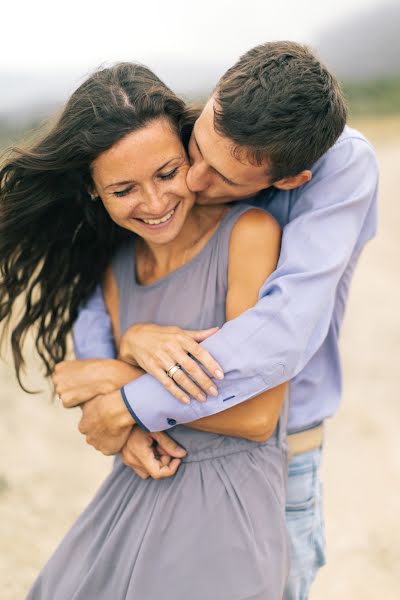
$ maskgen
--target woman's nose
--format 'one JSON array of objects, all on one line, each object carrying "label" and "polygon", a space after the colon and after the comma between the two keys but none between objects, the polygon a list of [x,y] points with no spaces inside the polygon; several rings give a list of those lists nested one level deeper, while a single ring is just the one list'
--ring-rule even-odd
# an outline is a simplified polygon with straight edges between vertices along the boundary
[{"label": "woman's nose", "polygon": [[167,207],[168,203],[168,198],[167,198],[155,188],[145,191],[142,200],[142,209],[147,213],[157,216],[162,214]]}]

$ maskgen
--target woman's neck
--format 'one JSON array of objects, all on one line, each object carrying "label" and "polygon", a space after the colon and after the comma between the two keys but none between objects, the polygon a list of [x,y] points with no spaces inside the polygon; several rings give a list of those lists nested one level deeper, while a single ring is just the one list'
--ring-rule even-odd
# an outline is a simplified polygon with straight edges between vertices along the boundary
[{"label": "woman's neck", "polygon": [[198,254],[212,236],[227,208],[226,206],[214,206],[208,207],[195,205],[188,214],[184,224],[176,238],[167,244],[160,245],[152,244],[142,239],[138,239],[136,247],[136,267],[138,278],[142,283],[148,284],[179,268]]}]

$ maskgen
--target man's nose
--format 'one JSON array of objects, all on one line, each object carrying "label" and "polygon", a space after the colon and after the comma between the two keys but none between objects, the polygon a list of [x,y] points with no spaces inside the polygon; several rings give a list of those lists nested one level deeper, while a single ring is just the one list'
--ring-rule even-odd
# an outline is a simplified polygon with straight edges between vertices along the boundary
[{"label": "man's nose", "polygon": [[190,191],[195,192],[199,192],[203,191],[208,188],[209,182],[209,172],[207,167],[203,160],[192,164],[187,173],[187,184]]}]

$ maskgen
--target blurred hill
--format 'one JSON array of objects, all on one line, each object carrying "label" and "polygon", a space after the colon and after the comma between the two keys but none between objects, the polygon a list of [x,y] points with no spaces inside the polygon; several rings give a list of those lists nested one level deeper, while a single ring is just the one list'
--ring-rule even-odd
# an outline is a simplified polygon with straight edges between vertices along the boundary
[{"label": "blurred hill", "polygon": [[[391,3],[362,12],[333,25],[316,36],[314,45],[321,57],[338,76],[343,83],[346,95],[349,101],[351,116],[358,117],[400,114],[400,37],[399,33],[400,13],[400,3]],[[37,73],[12,73],[0,72],[0,150],[19,139],[25,130],[33,128],[63,103],[90,71],[83,67],[80,71]],[[206,97],[215,83],[228,66],[218,56],[212,64],[200,60],[195,64],[186,62],[184,57],[180,63],[166,63],[162,57],[148,65],[171,87],[186,98]]]},{"label": "blurred hill", "polygon": [[357,117],[400,114],[400,38],[399,34],[400,14],[400,4],[386,4],[364,13],[360,13],[349,19],[333,26],[320,34],[316,45],[320,55],[341,80],[349,103],[351,115]]},{"label": "blurred hill", "polygon": [[316,46],[321,56],[335,73],[343,80],[366,80],[387,79],[397,76],[400,80],[400,28],[400,2],[377,7],[365,13],[358,13],[352,18],[347,18],[318,35]]}]

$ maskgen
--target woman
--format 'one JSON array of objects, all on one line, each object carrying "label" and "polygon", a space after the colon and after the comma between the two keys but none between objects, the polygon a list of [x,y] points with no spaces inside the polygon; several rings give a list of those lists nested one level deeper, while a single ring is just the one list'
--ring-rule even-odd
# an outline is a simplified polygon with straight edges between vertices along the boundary
[{"label": "woman", "polygon": [[[219,326],[256,303],[259,288],[276,264],[279,248],[279,228],[267,213],[248,207],[197,207],[186,185],[188,162],[183,143],[188,122],[184,104],[149,71],[137,65],[123,64],[94,73],[72,96],[54,129],[31,149],[10,160],[1,171],[2,318],[9,316],[17,296],[26,291],[26,307],[11,336],[18,376],[22,363],[21,342],[28,328],[37,323],[36,346],[49,375],[65,355],[66,337],[81,304],[104,275],[104,293],[113,323],[117,347],[122,333],[136,321],[195,328]],[[28,599],[85,599],[165,598],[203,600],[281,598],[287,570],[287,548],[284,518],[284,488],[286,461],[283,439],[284,425],[277,423],[284,396],[283,385],[220,414],[173,430],[173,438],[189,451],[174,477],[161,480],[141,479],[118,458],[109,477],[62,542],[28,594]]]}]

